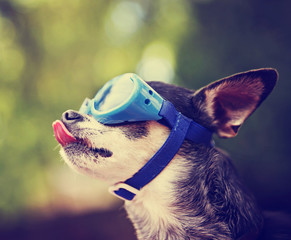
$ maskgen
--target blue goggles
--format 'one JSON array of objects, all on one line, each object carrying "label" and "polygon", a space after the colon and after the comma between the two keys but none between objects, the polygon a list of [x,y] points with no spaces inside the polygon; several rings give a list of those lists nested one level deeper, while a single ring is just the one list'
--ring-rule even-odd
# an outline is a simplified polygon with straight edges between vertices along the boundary
[{"label": "blue goggles", "polygon": [[139,77],[135,74],[131,73],[127,73],[111,80],[104,85],[97,93],[93,99],[85,99],[79,111],[82,113],[92,115],[98,121],[104,124],[115,124],[124,122],[128,122],[154,120],[162,122],[169,127],[171,131],[167,139],[163,145],[149,161],[135,174],[124,182],[119,183],[113,186],[110,191],[115,195],[123,199],[132,200],[139,191],[156,177],[169,163],[174,157],[179,150],[185,139],[189,140],[195,143],[204,144],[209,147],[213,147],[212,140],[212,132],[202,126],[191,119],[178,112],[172,103],[163,99],[158,93]]},{"label": "blue goggles", "polygon": [[96,120],[104,124],[113,124],[125,122],[130,122],[152,120],[159,120],[162,118],[159,114],[161,108],[164,100],[159,94],[138,76],[132,73],[127,73],[114,78],[105,84],[97,93],[93,99],[86,98],[79,111],[83,113],[92,115]]}]

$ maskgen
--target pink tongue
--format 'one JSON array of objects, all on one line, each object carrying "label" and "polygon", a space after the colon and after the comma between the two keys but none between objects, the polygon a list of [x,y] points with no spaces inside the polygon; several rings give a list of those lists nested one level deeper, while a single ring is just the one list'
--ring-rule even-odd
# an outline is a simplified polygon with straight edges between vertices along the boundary
[{"label": "pink tongue", "polygon": [[68,130],[63,123],[59,120],[53,122],[52,127],[53,125],[54,133],[55,137],[58,142],[63,146],[67,145],[68,144],[73,142],[77,142],[77,140]]}]

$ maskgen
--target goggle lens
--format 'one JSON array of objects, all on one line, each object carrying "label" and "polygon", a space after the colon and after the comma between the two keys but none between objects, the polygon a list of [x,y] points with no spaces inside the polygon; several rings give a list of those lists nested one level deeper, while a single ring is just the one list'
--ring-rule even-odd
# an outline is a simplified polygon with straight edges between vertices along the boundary
[{"label": "goggle lens", "polygon": [[81,113],[90,114],[90,107],[91,99],[87,98],[86,98],[82,104],[79,110]]},{"label": "goggle lens", "polygon": [[116,108],[124,103],[132,93],[132,92],[134,88],[134,84],[131,78],[118,78],[113,80],[113,82],[110,82],[110,86],[106,85],[99,91],[94,99],[94,108],[98,111],[102,112],[103,111],[109,111],[112,109]]}]

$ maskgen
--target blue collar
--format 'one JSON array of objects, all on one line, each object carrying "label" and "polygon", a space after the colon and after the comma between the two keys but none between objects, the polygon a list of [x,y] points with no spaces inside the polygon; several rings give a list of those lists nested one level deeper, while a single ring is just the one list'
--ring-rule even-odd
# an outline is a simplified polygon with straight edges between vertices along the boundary
[{"label": "blue collar", "polygon": [[153,180],[170,162],[174,157],[179,150],[181,146],[185,139],[187,139],[195,143],[201,143],[211,147],[213,146],[212,141],[212,132],[177,111],[173,105],[173,104],[167,101],[164,101],[161,109],[159,115],[163,117],[167,122],[172,129],[170,134],[167,139],[163,145],[156,153],[141,169],[130,178],[123,182],[118,183],[113,186],[109,188],[109,191],[118,197],[124,200],[132,200],[135,196],[142,188]]}]

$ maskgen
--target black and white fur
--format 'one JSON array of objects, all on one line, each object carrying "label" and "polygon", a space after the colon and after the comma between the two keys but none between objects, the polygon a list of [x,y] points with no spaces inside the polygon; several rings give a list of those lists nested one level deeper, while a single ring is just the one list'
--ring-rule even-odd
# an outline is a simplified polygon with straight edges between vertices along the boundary
[{"label": "black and white fur", "polygon": [[[243,186],[228,156],[217,148],[194,143],[186,140],[174,158],[162,173],[140,191],[132,201],[125,201],[125,207],[129,216],[135,227],[139,240],[153,239],[166,240],[199,239],[256,239],[263,226],[263,218],[254,198]],[[171,130],[155,121],[138,122],[114,125],[104,125],[96,121],[92,116],[81,114],[75,111],[69,110],[62,115],[62,121],[70,132],[77,138],[78,142],[68,144],[61,149],[61,155],[68,165],[79,172],[105,181],[112,185],[126,180],[139,170],[158,150],[168,137]],[[275,85],[278,75],[275,69],[258,69],[234,75],[217,81],[197,91],[159,82],[148,82],[161,96],[174,104],[178,111],[224,138],[234,137],[243,123],[255,110],[270,93]]]}]

